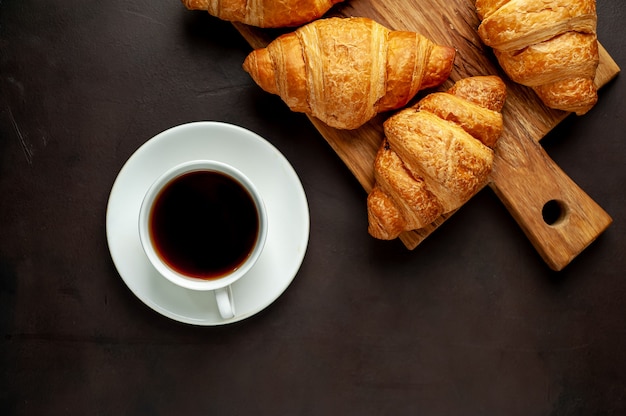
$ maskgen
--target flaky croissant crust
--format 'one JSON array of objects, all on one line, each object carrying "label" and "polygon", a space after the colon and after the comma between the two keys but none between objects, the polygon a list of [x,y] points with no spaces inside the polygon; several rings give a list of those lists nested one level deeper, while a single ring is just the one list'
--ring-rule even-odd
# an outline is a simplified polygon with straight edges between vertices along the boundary
[{"label": "flaky croissant crust", "polygon": [[594,81],[599,59],[596,30],[597,20],[595,0],[476,0],[477,13],[481,21],[478,32],[484,43],[492,48],[502,68],[513,81],[531,87],[548,107],[583,114],[590,110],[597,101],[597,90]]},{"label": "flaky croissant crust", "polygon": [[506,87],[500,78],[493,76],[467,78],[459,81],[447,92],[430,94],[411,108],[402,110],[384,122],[385,138],[376,156],[374,167],[375,184],[367,199],[368,217],[368,231],[373,237],[386,240],[396,238],[400,233],[425,227],[442,215],[458,208],[476,193],[486,182],[492,166],[494,148],[503,128],[502,117],[500,113],[506,97]]},{"label": "flaky croissant crust", "polygon": [[312,115],[330,126],[341,129],[356,129],[381,112],[405,106],[419,90],[440,84],[447,79],[452,68],[455,52],[453,48],[437,45],[425,37],[413,32],[392,31],[368,18],[329,18],[315,21],[304,26],[291,33],[280,36],[266,47],[253,51],[245,60],[243,66],[259,86],[268,92],[279,95],[292,110]]},{"label": "flaky croissant crust", "polygon": [[204,10],[215,16],[224,20],[238,22],[264,28],[272,28],[296,26],[310,22],[322,16],[335,4],[344,0],[182,0],[183,4],[190,10]]}]

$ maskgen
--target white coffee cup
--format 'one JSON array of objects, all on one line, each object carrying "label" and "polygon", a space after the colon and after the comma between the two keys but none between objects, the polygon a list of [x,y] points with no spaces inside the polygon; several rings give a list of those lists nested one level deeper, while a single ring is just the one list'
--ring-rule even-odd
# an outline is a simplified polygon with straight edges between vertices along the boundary
[{"label": "white coffee cup", "polygon": [[219,312],[223,319],[229,319],[235,316],[235,304],[232,294],[231,285],[244,276],[254,265],[263,251],[268,229],[267,213],[262,197],[252,181],[236,168],[222,162],[209,160],[197,160],[183,163],[173,167],[156,179],[144,196],[139,215],[139,233],[144,252],[153,266],[163,277],[183,288],[200,291],[214,291]]}]

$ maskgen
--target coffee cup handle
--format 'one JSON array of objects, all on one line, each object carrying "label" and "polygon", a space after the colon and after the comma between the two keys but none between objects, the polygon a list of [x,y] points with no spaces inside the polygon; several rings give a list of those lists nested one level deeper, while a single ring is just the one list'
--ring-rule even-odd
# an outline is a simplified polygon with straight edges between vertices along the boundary
[{"label": "coffee cup handle", "polygon": [[231,285],[225,287],[214,290],[218,308],[220,314],[223,319],[229,319],[235,317],[235,307],[232,292]]}]

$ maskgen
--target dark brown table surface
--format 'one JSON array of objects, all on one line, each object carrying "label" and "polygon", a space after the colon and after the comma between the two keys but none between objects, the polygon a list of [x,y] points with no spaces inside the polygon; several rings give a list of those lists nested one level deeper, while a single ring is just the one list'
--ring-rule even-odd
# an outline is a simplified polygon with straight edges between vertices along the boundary
[{"label": "dark brown table surface", "polygon": [[[260,90],[240,67],[250,48],[232,26],[200,12],[189,12],[176,0],[101,1],[3,0],[0,8],[0,415],[229,415],[344,415],[625,415],[626,403],[626,81],[620,75],[601,91],[599,104],[584,117],[570,116],[541,142],[550,155],[615,220],[608,230],[561,272],[550,271],[500,201],[487,187],[414,251],[407,251],[399,241],[381,242],[368,237],[364,190],[303,114],[291,113],[279,99]],[[311,230],[308,250],[298,274],[281,298],[257,315],[229,326],[202,327],[176,322],[153,311],[134,296],[119,275],[110,256],[105,232],[106,206],[113,182],[128,157],[149,138],[172,126],[198,120],[216,120],[243,126],[265,137],[285,155],[299,175],[308,198]],[[620,66],[626,68],[626,1],[602,0],[598,2],[599,39]]]}]

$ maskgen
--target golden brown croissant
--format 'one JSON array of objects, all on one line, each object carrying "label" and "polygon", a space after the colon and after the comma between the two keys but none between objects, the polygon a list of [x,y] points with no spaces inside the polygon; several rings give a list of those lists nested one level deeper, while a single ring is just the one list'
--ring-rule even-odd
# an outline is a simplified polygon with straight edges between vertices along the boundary
[{"label": "golden brown croissant", "polygon": [[364,18],[327,18],[310,23],[293,32],[279,37],[266,47],[253,51],[246,59],[243,66],[259,86],[268,92],[279,95],[293,111],[306,113],[315,117],[332,127],[343,129],[354,129],[364,124],[378,113],[398,108],[407,104],[419,90],[441,84],[449,75],[453,64],[455,52],[453,48],[437,45],[425,37],[413,32],[392,31],[370,19]]},{"label": "golden brown croissant", "polygon": [[272,28],[296,26],[312,21],[322,16],[335,4],[344,0],[182,0],[183,4],[190,10],[202,10],[207,11],[212,15],[224,20],[244,23],[249,25],[266,28]]},{"label": "golden brown croissant", "polygon": [[597,101],[597,89],[594,80],[599,60],[596,27],[597,20],[595,0],[476,0],[477,13],[482,22],[478,29],[478,34],[486,45],[492,47],[501,67],[513,81],[531,87],[548,107],[573,112],[582,115],[591,109]]},{"label": "golden brown croissant", "polygon": [[396,238],[400,233],[425,227],[443,214],[457,209],[477,192],[486,182],[492,166],[494,148],[503,128],[501,111],[506,95],[506,88],[501,79],[495,76],[486,76],[461,79],[449,91],[430,94],[411,108],[404,109],[391,117],[384,123],[385,138],[377,154],[374,165],[375,184],[367,199],[369,232],[373,237],[388,240]]}]

